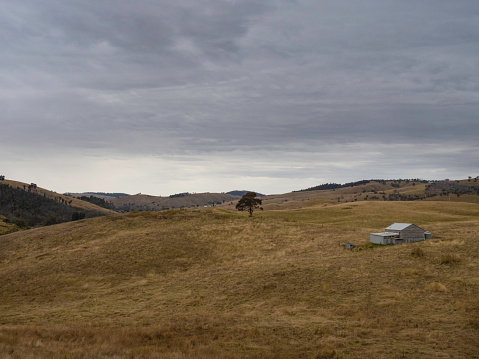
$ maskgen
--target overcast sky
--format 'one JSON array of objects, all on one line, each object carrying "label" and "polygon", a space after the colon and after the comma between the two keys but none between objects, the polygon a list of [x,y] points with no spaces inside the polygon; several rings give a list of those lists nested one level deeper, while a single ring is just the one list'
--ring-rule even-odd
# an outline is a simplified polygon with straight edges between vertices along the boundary
[{"label": "overcast sky", "polygon": [[479,175],[479,1],[475,0],[129,0],[21,0],[0,0],[0,174],[59,192],[100,191],[167,195],[180,192],[219,192],[245,188],[268,194],[288,192],[328,182],[344,182],[375,178],[465,178]]}]

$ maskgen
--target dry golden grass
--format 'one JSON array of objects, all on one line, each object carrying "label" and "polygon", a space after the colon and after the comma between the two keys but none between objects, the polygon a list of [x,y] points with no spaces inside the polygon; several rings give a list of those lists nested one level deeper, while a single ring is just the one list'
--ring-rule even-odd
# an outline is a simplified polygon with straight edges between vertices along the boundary
[{"label": "dry golden grass", "polygon": [[5,216],[1,215],[0,216],[0,236],[7,234],[13,233],[17,231],[21,231],[26,229],[27,228],[19,227],[15,224],[10,222]]},{"label": "dry golden grass", "polygon": [[233,201],[236,203],[240,197],[222,193],[200,193],[196,194],[192,194],[182,197],[173,197],[173,198],[138,194],[107,199],[116,207],[127,206],[133,206],[130,208],[139,208],[140,206],[144,209],[152,210],[175,209],[193,207],[202,207],[205,205],[210,205],[225,202],[231,203]]},{"label": "dry golden grass", "polygon": [[[401,182],[400,187],[398,188],[393,187],[389,181],[385,184],[373,181],[368,184],[331,190],[321,190],[300,192],[296,192],[274,195],[262,196],[264,209],[269,210],[295,210],[307,207],[335,205],[339,203],[359,203],[365,201],[384,201],[382,192],[387,196],[396,191],[403,195],[415,196],[416,195],[424,195],[426,184],[417,182]],[[429,201],[467,202],[479,204],[479,195],[451,195],[449,196],[440,196],[430,197],[424,200]],[[235,203],[227,202],[219,207],[227,209],[235,210]],[[461,184],[474,185],[477,184],[472,181],[463,180],[461,181],[454,181]]]},{"label": "dry golden grass", "polygon": [[[392,187],[390,182],[384,184],[377,182],[371,182],[367,184],[353,187],[341,188],[333,190],[325,190],[287,193],[262,197],[263,201],[263,206],[265,210],[293,210],[302,209],[306,207],[324,206],[335,205],[339,203],[359,203],[365,201],[376,201],[383,202],[383,193],[387,196],[396,191],[403,195],[415,196],[416,195],[424,195],[426,184],[417,182],[401,183],[399,188]],[[424,201],[460,202],[479,203],[479,196],[475,195],[452,195],[448,196],[441,196],[429,197]],[[235,210],[235,203],[228,202],[219,206],[226,209]],[[473,185],[475,183],[466,181],[458,181],[458,183]]]},{"label": "dry golden grass", "polygon": [[[320,204],[303,209],[255,212],[255,217],[223,210],[146,212],[85,220],[0,236],[0,357],[5,358],[422,358],[478,358],[479,348],[479,206],[468,203],[422,202],[359,202],[324,206]],[[412,222],[432,232],[433,240],[393,246],[369,246],[369,232],[379,231],[393,222]],[[357,243],[358,247],[350,251],[340,245],[345,242]],[[443,264],[443,258],[448,255],[461,260]]]},{"label": "dry golden grass", "polygon": [[15,224],[9,223],[4,222],[5,217],[1,216],[0,217],[0,236],[6,234],[12,233],[16,231],[21,230]]}]

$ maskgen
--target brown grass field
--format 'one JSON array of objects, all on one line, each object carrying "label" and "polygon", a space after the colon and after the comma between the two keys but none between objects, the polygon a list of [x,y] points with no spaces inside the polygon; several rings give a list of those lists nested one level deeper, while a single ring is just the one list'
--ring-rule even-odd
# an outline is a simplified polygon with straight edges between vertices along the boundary
[{"label": "brown grass field", "polygon": [[196,194],[190,194],[184,197],[177,197],[173,198],[140,194],[118,197],[107,198],[107,201],[111,202],[115,207],[120,207],[126,205],[140,206],[145,210],[157,211],[165,208],[170,209],[175,209],[210,205],[213,203],[231,202],[232,201],[237,202],[240,197],[222,193],[200,193]]},{"label": "brown grass field", "polygon": [[[406,202],[362,201],[345,203],[318,203],[308,207],[259,211],[250,219],[247,214],[220,209],[141,212],[90,219],[0,236],[0,358],[352,358],[479,358],[479,205],[472,203],[422,201]],[[433,240],[390,246],[369,246],[369,233],[381,231],[393,222],[412,222],[433,233]],[[358,246],[350,251],[341,246],[346,241]]]},{"label": "brown grass field", "polygon": [[[263,207],[268,210],[287,209],[299,209],[327,203],[332,204],[375,200],[384,201],[380,193],[384,192],[385,196],[391,194],[395,191],[401,194],[408,195],[424,195],[426,184],[418,182],[401,182],[400,187],[396,188],[391,185],[393,181],[387,181],[387,184],[383,184],[373,181],[367,184],[330,190],[322,190],[286,193],[284,194],[270,195],[262,197],[263,203]],[[466,194],[459,196],[452,194],[448,196],[437,196],[424,199],[428,201],[466,202],[479,204],[479,196]],[[454,183],[469,186],[477,186],[478,182],[463,180],[455,180]],[[234,210],[236,202],[227,202],[219,207]],[[377,197],[377,199],[372,198]]]}]

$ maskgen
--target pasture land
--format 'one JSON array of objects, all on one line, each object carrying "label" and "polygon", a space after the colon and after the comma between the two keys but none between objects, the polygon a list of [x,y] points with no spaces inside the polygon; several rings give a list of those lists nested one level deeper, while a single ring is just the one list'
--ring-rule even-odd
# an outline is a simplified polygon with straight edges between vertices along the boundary
[{"label": "pasture land", "polygon": [[[72,222],[0,236],[0,357],[5,358],[479,358],[479,205],[471,203],[443,202],[364,202],[321,204],[297,209],[257,211],[251,219],[246,214],[219,209],[132,213]],[[433,233],[433,240],[392,246],[371,246],[368,233],[380,231],[393,222],[412,222]],[[350,241],[358,246],[351,251],[340,245]]]}]

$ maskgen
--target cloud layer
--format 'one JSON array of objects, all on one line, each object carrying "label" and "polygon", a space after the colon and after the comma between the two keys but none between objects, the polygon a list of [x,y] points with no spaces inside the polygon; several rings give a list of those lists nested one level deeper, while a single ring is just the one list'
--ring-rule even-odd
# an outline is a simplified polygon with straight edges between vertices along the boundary
[{"label": "cloud layer", "polygon": [[411,177],[436,178],[477,175],[479,146],[479,4],[475,1],[399,1],[378,0],[356,1],[276,0],[256,2],[247,0],[145,1],[31,1],[15,2],[0,0],[0,109],[0,132],[1,168],[8,178],[33,181],[59,191],[93,190],[143,192],[158,194],[186,191],[224,191],[247,186],[266,193],[284,192],[328,181],[342,182],[367,178]]}]

